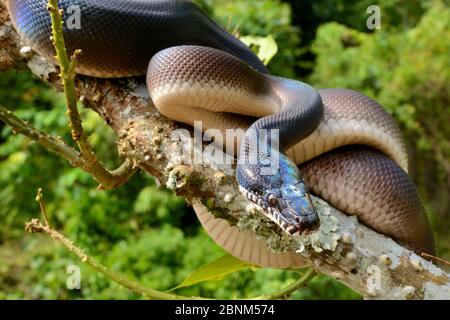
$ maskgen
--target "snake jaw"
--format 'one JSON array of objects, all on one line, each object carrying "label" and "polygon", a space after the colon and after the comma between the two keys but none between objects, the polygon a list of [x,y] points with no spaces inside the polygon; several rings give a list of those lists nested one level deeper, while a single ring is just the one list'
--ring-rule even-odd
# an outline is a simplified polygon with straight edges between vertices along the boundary
[{"label": "snake jaw", "polygon": [[[275,190],[271,189],[267,190],[262,194],[248,190],[241,186],[240,185],[240,190],[246,197],[250,201],[271,220],[277,224],[282,230],[292,236],[298,236],[310,234],[318,229],[320,225],[320,221],[312,202],[309,193],[297,194],[289,194],[289,199],[283,198],[282,190]],[[270,204],[268,200],[270,196],[276,195],[277,192],[281,197],[277,197],[277,204]],[[290,186],[288,190],[296,189],[295,186]]]},{"label": "snake jaw", "polygon": [[271,220],[277,224],[284,231],[293,236],[298,236],[308,234],[317,230],[320,225],[320,220],[312,201],[307,187],[301,176],[297,166],[284,154],[280,153],[278,170],[270,175],[265,175],[261,173],[261,166],[242,163],[237,166],[237,171],[236,175],[241,193]]}]

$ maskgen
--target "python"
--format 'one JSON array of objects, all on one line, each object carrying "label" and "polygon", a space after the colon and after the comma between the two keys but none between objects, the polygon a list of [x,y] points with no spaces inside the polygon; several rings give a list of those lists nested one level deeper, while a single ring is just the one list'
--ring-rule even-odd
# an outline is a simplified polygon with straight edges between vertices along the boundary
[{"label": "python", "polygon": [[[284,231],[290,234],[298,235],[316,231],[320,222],[310,197],[310,192],[322,198],[341,211],[358,217],[359,221],[371,228],[390,237],[418,253],[424,252],[435,254],[433,235],[417,190],[408,175],[408,158],[399,128],[392,117],[374,100],[356,91],[345,89],[316,89],[303,82],[271,75],[265,66],[249,48],[219,26],[190,1],[166,0],[147,1],[143,0],[60,0],[59,4],[67,17],[67,7],[74,5],[80,6],[82,14],[82,28],[73,30],[66,28],[64,33],[68,50],[82,49],[77,72],[87,76],[113,78],[147,75],[147,87],[154,104],[161,114],[174,120],[190,125],[195,121],[203,120],[204,130],[215,128],[222,130],[239,128],[246,131],[239,149],[239,158],[251,154],[250,150],[259,150],[258,130],[279,129],[279,138],[271,144],[281,146],[270,151],[279,154],[279,169],[274,175],[263,175],[261,165],[238,160],[236,179],[243,194]],[[222,220],[214,218],[204,206],[195,206],[196,213],[207,231],[224,248],[242,259],[258,265],[278,267],[292,267],[300,265],[297,257],[287,254],[275,254],[259,243],[253,234],[242,234]],[[13,23],[20,33],[31,42],[37,52],[55,63],[54,50],[50,40],[51,26],[45,0],[8,0],[8,7]],[[257,152],[257,157],[264,157],[263,153]]]}]

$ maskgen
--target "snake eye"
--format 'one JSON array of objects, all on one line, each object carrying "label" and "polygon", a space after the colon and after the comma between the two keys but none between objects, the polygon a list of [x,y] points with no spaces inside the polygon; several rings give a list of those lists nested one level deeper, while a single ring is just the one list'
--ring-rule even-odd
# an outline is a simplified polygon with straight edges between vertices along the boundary
[{"label": "snake eye", "polygon": [[271,206],[276,206],[278,202],[277,196],[273,194],[270,194],[268,197],[268,204]]}]

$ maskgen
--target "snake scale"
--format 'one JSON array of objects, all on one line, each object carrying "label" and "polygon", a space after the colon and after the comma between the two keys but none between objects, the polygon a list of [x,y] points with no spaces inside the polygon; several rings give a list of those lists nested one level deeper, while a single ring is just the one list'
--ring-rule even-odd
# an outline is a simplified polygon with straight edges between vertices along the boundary
[{"label": "snake scale", "polygon": [[[83,75],[106,78],[130,77],[147,74],[148,89],[153,102],[162,115],[193,126],[194,121],[202,120],[204,129],[245,129],[245,134],[238,142],[238,160],[236,177],[242,193],[285,232],[295,236],[313,232],[319,228],[320,221],[310,197],[310,192],[322,198],[338,209],[350,215],[356,215],[362,223],[417,252],[435,253],[433,235],[417,190],[408,175],[408,159],[399,129],[389,114],[374,100],[358,92],[347,89],[330,89],[316,90],[304,82],[272,76],[263,64],[251,50],[219,26],[191,1],[175,0],[59,0],[59,5],[64,11],[65,19],[69,18],[68,11],[75,6],[81,14],[81,28],[63,27],[68,51],[83,49],[77,71]],[[201,205],[195,205],[194,209],[206,230],[215,241],[235,256],[258,265],[280,268],[290,268],[302,265],[302,261],[292,253],[273,253],[252,234],[240,231],[223,220],[215,218]],[[51,37],[51,21],[46,8],[47,0],[8,0],[8,8],[15,27],[32,45],[37,52],[55,62]],[[277,170],[271,174],[263,173],[262,168],[269,155],[277,160]],[[277,131],[278,135],[268,138],[268,148],[263,148],[258,135],[261,130]]]}]

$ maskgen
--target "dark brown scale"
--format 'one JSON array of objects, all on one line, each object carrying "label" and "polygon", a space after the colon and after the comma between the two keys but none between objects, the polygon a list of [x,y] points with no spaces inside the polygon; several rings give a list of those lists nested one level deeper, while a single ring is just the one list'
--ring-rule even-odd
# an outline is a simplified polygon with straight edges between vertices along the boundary
[{"label": "dark brown scale", "polygon": [[[300,169],[307,185],[313,193],[328,200],[336,208],[351,215],[356,215],[362,223],[378,232],[385,234],[419,254],[423,252],[435,255],[435,246],[431,228],[418,193],[410,177],[392,160],[380,153],[365,146],[347,146],[329,152],[301,165]],[[329,200],[330,195],[338,193],[346,195],[336,203]],[[359,195],[365,199],[361,202],[355,200]]]},{"label": "dark brown scale", "polygon": [[149,66],[147,76],[149,85],[153,88],[169,84],[188,82],[194,80],[199,83],[203,81],[214,80],[217,84],[219,81],[230,88],[239,89],[256,96],[266,94],[270,91],[268,84],[263,75],[253,70],[245,63],[241,60],[225,52],[217,50],[210,50],[203,47],[193,46],[183,46],[174,50],[170,48],[162,51],[153,57]]},{"label": "dark brown scale", "polygon": [[361,93],[350,89],[321,89],[319,91],[322,98],[323,104],[327,106],[324,111],[324,121],[333,118],[333,119],[364,120],[375,125],[394,138],[397,144],[401,145],[403,150],[405,149],[401,132],[391,115],[376,101]]},{"label": "dark brown scale", "polygon": [[[207,16],[200,8],[191,1],[177,0],[122,0],[118,1],[106,0],[58,0],[59,7],[65,11],[65,21],[69,18],[68,7],[77,6],[81,11],[81,29],[70,29],[64,24],[64,33],[68,51],[72,52],[76,49],[83,49],[83,55],[79,58],[80,73],[97,77],[123,77],[144,75],[149,62],[153,55],[166,48],[182,45],[196,45],[217,48],[238,57],[259,71],[267,73],[267,69],[252,51],[240,41],[224,30]],[[54,61],[54,49],[50,40],[51,32],[51,24],[50,17],[46,9],[48,0],[8,0],[8,6],[11,18],[19,32],[28,39],[39,53]]]}]

